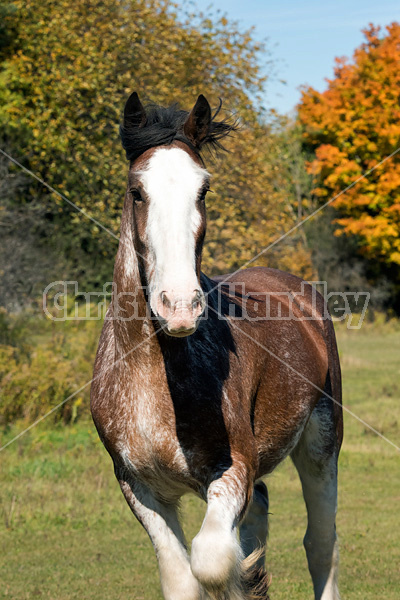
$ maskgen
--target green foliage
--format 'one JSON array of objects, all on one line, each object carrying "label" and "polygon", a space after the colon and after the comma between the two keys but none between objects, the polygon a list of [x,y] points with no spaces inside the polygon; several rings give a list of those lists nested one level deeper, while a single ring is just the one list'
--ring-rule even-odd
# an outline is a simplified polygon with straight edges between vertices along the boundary
[{"label": "green foliage", "polygon": [[[276,189],[269,193],[276,173],[270,158],[274,144],[272,130],[265,123],[260,97],[265,81],[258,66],[267,49],[253,39],[251,31],[240,31],[224,17],[212,20],[208,16],[181,13],[170,0],[78,0],[72,3],[65,0],[16,0],[6,8],[15,12],[13,51],[3,63],[0,75],[0,130],[12,153],[47,182],[117,235],[125,186],[127,166],[118,137],[118,125],[125,99],[136,88],[143,99],[165,104],[179,101],[182,107],[190,109],[199,93],[205,93],[213,106],[221,96],[226,107],[240,115],[244,128],[226,144],[231,153],[209,165],[214,174],[213,187],[216,193],[211,200],[208,239],[204,256],[205,266],[217,273],[236,268],[291,225],[294,217],[282,193]],[[59,269],[89,285],[99,285],[111,279],[113,258],[116,251],[115,239],[39,183],[29,180],[23,195],[17,197],[17,205],[42,207],[46,231],[38,240],[54,257]],[[270,257],[276,267],[280,258]]]},{"label": "green foliage", "polygon": [[0,5],[0,60],[3,60],[9,56],[16,48],[17,29],[15,19],[17,10],[15,5],[10,2],[2,2]]},{"label": "green foliage", "polygon": [[34,314],[9,315],[2,309],[0,315],[0,426],[8,426],[20,419],[29,424],[66,399],[69,395],[74,394],[73,398],[55,412],[52,421],[73,422],[83,414],[88,414],[89,385],[77,393],[79,389],[91,380],[93,361],[101,324],[97,321],[74,322],[70,321],[55,323]]}]

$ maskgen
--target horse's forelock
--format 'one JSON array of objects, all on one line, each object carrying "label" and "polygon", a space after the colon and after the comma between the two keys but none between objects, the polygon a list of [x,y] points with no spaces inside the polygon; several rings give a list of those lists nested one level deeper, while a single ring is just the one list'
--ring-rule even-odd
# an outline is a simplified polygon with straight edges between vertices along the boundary
[{"label": "horse's forelock", "polygon": [[166,145],[170,145],[175,141],[181,141],[197,154],[200,155],[200,151],[207,147],[212,150],[226,150],[221,143],[222,139],[238,129],[238,122],[228,117],[220,121],[215,120],[220,111],[221,104],[212,118],[208,133],[202,143],[200,148],[196,148],[183,132],[183,126],[189,114],[189,111],[181,110],[176,103],[167,108],[152,104],[146,106],[146,123],[141,127],[124,123],[120,125],[120,134],[122,145],[126,153],[127,159],[132,162],[151,148]]}]

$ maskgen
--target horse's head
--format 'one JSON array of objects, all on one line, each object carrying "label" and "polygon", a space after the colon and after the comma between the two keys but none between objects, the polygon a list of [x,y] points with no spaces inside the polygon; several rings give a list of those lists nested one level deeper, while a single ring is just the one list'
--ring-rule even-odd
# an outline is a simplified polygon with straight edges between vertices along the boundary
[{"label": "horse's head", "polygon": [[200,156],[200,149],[204,143],[216,143],[233,128],[225,122],[213,123],[209,102],[201,94],[190,114],[173,107],[166,109],[153,106],[147,113],[135,92],[128,99],[124,112],[124,122],[121,128],[122,143],[130,160],[128,183],[128,193],[132,203],[132,215],[133,241],[138,258],[141,274],[148,288],[150,307],[167,333],[174,336],[187,336],[195,331],[205,308],[205,298],[200,283],[200,272],[202,248],[206,227],[205,197],[209,187],[209,175]]}]

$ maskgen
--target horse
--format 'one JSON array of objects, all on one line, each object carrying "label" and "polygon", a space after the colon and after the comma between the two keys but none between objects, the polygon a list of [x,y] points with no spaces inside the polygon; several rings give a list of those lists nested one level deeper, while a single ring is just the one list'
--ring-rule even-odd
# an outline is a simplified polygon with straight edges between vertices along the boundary
[{"label": "horse", "polygon": [[[237,131],[237,123],[212,113],[208,100],[201,94],[190,112],[173,106],[143,105],[135,91],[126,102],[119,134],[129,162],[128,180],[121,220],[119,245],[115,263],[112,299],[106,315],[96,355],[91,393],[91,410],[96,429],[113,462],[115,475],[130,509],[148,533],[158,560],[162,593],[166,600],[243,600],[268,598],[269,577],[265,567],[269,504],[267,488],[262,478],[269,474],[289,455],[299,473],[308,516],[304,544],[316,600],[338,600],[338,546],[335,523],[337,506],[337,463],[343,435],[340,365],[332,322],[323,299],[310,284],[291,274],[265,267],[256,267],[211,279],[200,270],[206,226],[206,199],[211,177],[205,166],[203,150],[223,148],[221,140]],[[180,498],[191,492],[207,502],[206,514],[189,552],[179,518]]]}]

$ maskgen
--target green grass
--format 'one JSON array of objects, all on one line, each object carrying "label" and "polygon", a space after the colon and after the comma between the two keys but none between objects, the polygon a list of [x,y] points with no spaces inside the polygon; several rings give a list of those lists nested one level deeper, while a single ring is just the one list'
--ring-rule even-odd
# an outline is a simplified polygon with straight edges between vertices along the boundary
[{"label": "green grass", "polygon": [[[46,423],[37,427],[0,453],[1,469],[0,510],[0,598],[14,599],[91,600],[161,600],[155,556],[147,535],[131,514],[123,498],[113,474],[111,461],[99,442],[93,425],[81,422],[69,427],[49,429]],[[400,576],[399,509],[400,505],[399,452],[350,415],[345,412],[345,439],[340,461],[340,481],[338,527],[341,550],[340,584],[343,598],[347,600],[384,598],[394,600],[400,597]],[[400,327],[398,323],[366,325],[360,330],[347,331],[341,323],[338,334],[343,370],[345,406],[400,447],[399,403],[400,397]],[[271,506],[268,566],[272,577],[271,600],[302,600],[313,597],[302,544],[305,527],[305,511],[297,476],[290,462],[286,461],[268,480]],[[196,498],[188,496],[183,501],[184,524],[189,539],[199,530],[205,506]],[[18,430],[13,428],[3,435],[2,444],[12,437]]]}]

